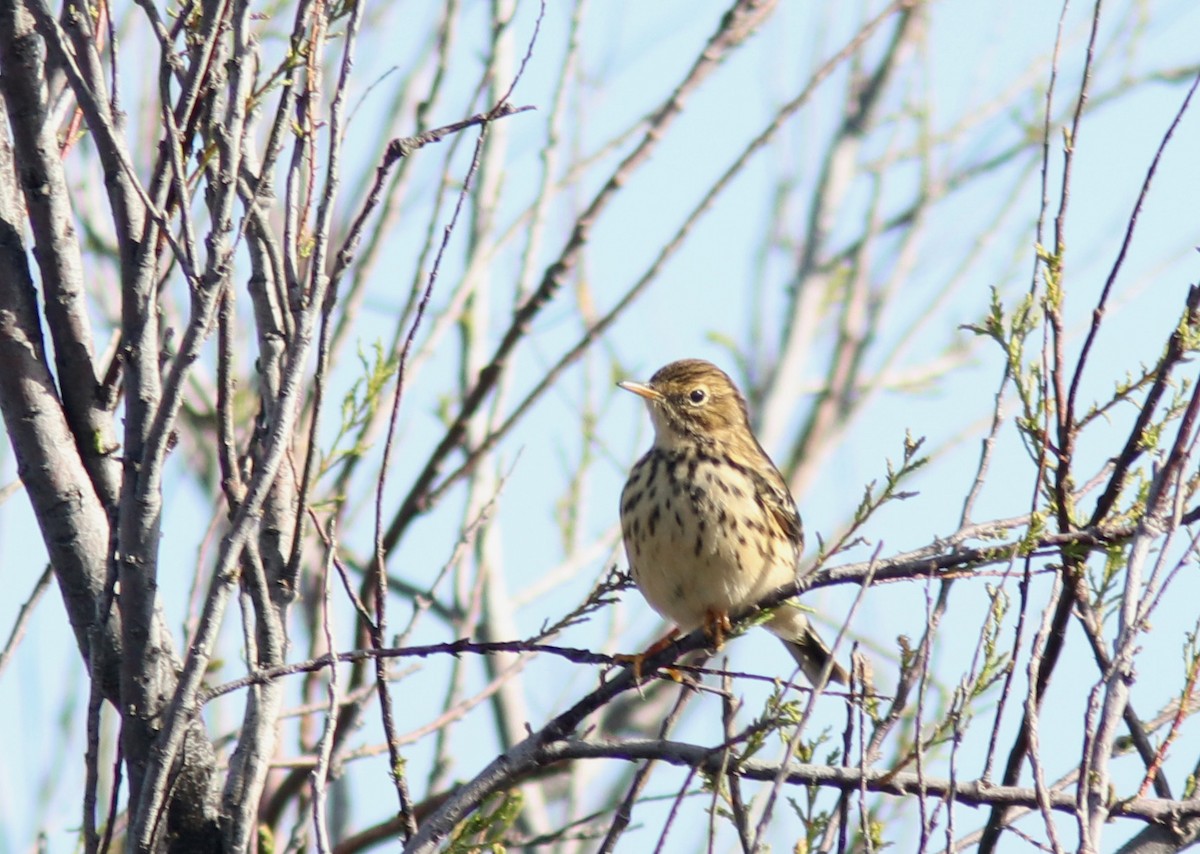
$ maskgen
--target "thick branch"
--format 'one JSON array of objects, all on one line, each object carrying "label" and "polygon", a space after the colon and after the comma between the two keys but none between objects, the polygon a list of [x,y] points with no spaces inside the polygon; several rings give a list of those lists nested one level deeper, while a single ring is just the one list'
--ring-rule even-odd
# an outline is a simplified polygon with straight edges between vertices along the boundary
[{"label": "thick branch", "polygon": [[44,99],[43,83],[46,75],[41,46],[30,14],[15,4],[6,4],[0,11],[0,80],[10,121],[14,149],[45,295],[45,310],[54,347],[55,365],[64,411],[78,450],[102,502],[108,510],[115,506],[119,483],[119,467],[111,452],[115,445],[111,416],[100,399],[94,365],[92,335],[86,312],[82,258],[75,233],[70,193],[67,188],[55,132]]}]

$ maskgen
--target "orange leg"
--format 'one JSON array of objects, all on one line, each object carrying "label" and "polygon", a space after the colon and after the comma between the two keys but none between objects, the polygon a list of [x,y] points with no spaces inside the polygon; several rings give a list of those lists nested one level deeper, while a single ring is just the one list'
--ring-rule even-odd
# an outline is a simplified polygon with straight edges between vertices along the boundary
[{"label": "orange leg", "polygon": [[728,612],[709,608],[706,612],[703,627],[708,638],[713,642],[715,649],[719,651],[722,647],[726,637],[732,630]]},{"label": "orange leg", "polygon": [[[652,644],[642,653],[632,655],[620,654],[613,657],[618,661],[632,665],[634,672],[635,683],[642,682],[642,671],[645,660],[655,655],[665,649],[679,637],[678,629],[673,629]],[[668,673],[674,673],[669,668]]]}]

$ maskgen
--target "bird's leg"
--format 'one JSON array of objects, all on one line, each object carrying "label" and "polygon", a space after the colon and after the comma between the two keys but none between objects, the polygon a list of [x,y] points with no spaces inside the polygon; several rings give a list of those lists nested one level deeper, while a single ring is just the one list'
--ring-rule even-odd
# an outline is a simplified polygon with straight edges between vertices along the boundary
[{"label": "bird's leg", "polygon": [[[673,628],[665,635],[649,646],[644,652],[632,655],[624,654],[615,655],[614,659],[620,662],[632,665],[634,673],[635,683],[642,683],[642,670],[645,660],[664,650],[680,636],[678,628]],[[666,672],[676,681],[681,681],[678,672],[671,668],[665,668]]]},{"label": "bird's leg", "polygon": [[[679,638],[681,632],[678,628],[674,628],[661,638],[653,643],[644,652],[634,655],[620,654],[613,656],[616,661],[632,665],[634,673],[635,683],[640,684],[642,680],[642,672],[645,660],[664,650]],[[706,611],[703,623],[705,634],[717,650],[721,649],[727,636],[733,630],[728,612],[713,607]],[[664,667],[663,672],[671,679],[677,682],[683,683],[683,674],[674,667]]]},{"label": "bird's leg", "polygon": [[728,612],[713,607],[706,610],[703,626],[706,635],[712,642],[715,649],[719,651],[722,647],[726,637],[732,630],[732,626]]}]

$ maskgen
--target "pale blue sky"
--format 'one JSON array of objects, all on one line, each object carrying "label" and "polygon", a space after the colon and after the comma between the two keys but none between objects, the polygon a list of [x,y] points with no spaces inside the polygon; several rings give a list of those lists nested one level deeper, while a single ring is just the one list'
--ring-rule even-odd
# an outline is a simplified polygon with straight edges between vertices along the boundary
[{"label": "pale blue sky", "polygon": [[[571,372],[501,447],[499,457],[511,472],[498,515],[509,590],[517,596],[562,559],[547,496],[579,453],[578,422],[586,370],[604,444],[588,488],[586,524],[592,536],[612,526],[624,468],[644,449],[649,429],[640,403],[611,389],[609,354],[641,379],[674,357],[702,356],[732,367],[728,353],[713,337],[744,343],[751,320],[746,285],[762,274],[778,293],[790,261],[779,251],[762,263],[762,235],[774,228],[798,235],[820,157],[844,96],[845,68],[839,70],[718,202],[652,288],[614,328],[593,360]],[[885,508],[868,530],[885,555],[930,542],[955,527],[1001,372],[1000,351],[958,328],[979,319],[995,286],[1010,304],[1029,287],[1038,189],[1032,160],[1025,155],[934,210],[902,290],[908,295],[880,332],[883,352],[957,269],[967,281],[926,324],[903,364],[918,365],[955,344],[976,347],[966,365],[918,394],[883,394],[830,455],[799,500],[814,553],[816,532],[831,532],[853,512],[865,482],[881,477],[885,459],[897,459],[906,429],[937,446],[960,437],[913,485],[920,497]],[[637,179],[596,224],[585,279],[598,310],[604,311],[639,277],[691,206],[819,62],[847,38],[874,2],[834,11],[819,4],[784,4],[767,27],[708,80]],[[986,4],[949,0],[929,6],[925,61],[906,89],[928,115],[934,172],[1005,149],[1025,130],[1040,128],[1046,71],[1060,9],[1041,0]],[[50,827],[49,851],[71,851],[79,821],[85,699],[63,711],[64,688],[80,685],[83,672],[56,591],[41,603],[21,652],[0,679],[1,695],[21,699],[0,706],[0,854],[30,850],[37,828]],[[1084,385],[1085,396],[1103,397],[1117,376],[1155,358],[1197,273],[1200,116],[1190,113],[1166,154]],[[1068,233],[1070,348],[1077,348],[1153,152],[1184,95],[1182,86],[1159,83],[1099,107],[1084,120],[1075,167]],[[660,104],[725,10],[726,3],[591,2],[583,29],[583,74],[593,83],[580,126],[569,128],[581,151],[590,152]],[[1101,43],[1118,45],[1098,61],[1094,92],[1107,92],[1125,75],[1196,63],[1200,8],[1182,0],[1106,4]],[[540,109],[505,121],[509,149],[500,219],[508,222],[532,200],[554,80],[565,43],[569,4],[551,2],[534,57],[512,101]],[[386,333],[407,290],[429,210],[424,195],[391,236],[354,334],[366,345]],[[207,508],[176,471],[163,527],[174,557],[162,567],[169,623],[178,628]],[[0,601],[0,624],[5,634],[45,562],[24,497],[18,494],[0,512],[0,558],[11,594]],[[889,652],[898,634],[919,636],[927,589],[911,583],[868,592],[853,630]],[[412,19],[383,15],[386,25],[365,32],[356,67],[355,99],[395,64],[403,73],[416,46],[405,42],[425,30]],[[1028,509],[1032,472],[1010,430],[1004,437],[976,518],[1013,516]],[[580,334],[571,294],[565,293],[535,322],[534,345],[518,356],[514,396]],[[402,436],[407,451],[393,464],[390,496],[401,496],[425,449],[438,439],[433,384],[406,399]],[[957,675],[974,643],[986,601],[981,584],[956,588],[954,620],[942,635],[936,670]],[[393,561],[392,570],[419,581],[447,559],[453,512],[420,521]],[[540,659],[530,667],[530,683],[555,686],[529,695],[533,727],[594,684],[595,672]],[[1166,606],[1145,644],[1162,688],[1147,714],[1177,683],[1179,643],[1194,618],[1194,605]],[[1078,636],[1068,643],[1083,680],[1061,680],[1044,722],[1044,740],[1073,739],[1091,674]],[[485,28],[463,25],[461,59],[434,123],[450,122],[480,108],[466,101],[477,75]],[[611,558],[605,553],[562,589],[514,611],[524,634],[570,609]],[[1058,104],[1074,98],[1090,10],[1080,3],[1068,14]],[[391,808],[381,758],[353,771],[359,827]],[[594,193],[617,160],[611,153],[559,201],[563,225],[547,234],[546,258],[561,246],[571,211]],[[734,666],[769,672],[788,663],[771,638],[746,636],[728,649]],[[427,673],[407,683],[404,731],[428,719],[441,698],[441,677]],[[864,169],[833,225],[833,236],[856,233],[874,180]],[[653,632],[654,616],[632,591],[616,613],[631,646]],[[910,125],[898,121],[895,134],[875,132],[865,141],[864,164],[915,144]],[[392,93],[386,78],[367,95],[354,122],[366,134],[383,124]],[[903,204],[919,177],[912,166],[882,172],[881,208]],[[418,186],[432,187],[451,143],[445,141],[418,154],[412,166]],[[1129,422],[1130,410],[1115,412],[1111,434],[1088,434],[1081,453],[1098,463]],[[856,591],[820,591],[810,603],[839,620]],[[716,739],[719,716],[695,713],[678,738]],[[1189,731],[1166,768],[1180,781],[1200,741]],[[771,197],[776,177],[787,170],[798,188],[779,219]],[[508,249],[491,271],[506,296],[517,271],[517,252]],[[569,630],[561,642],[581,646],[600,643],[607,625]],[[538,4],[522,0],[515,25],[520,56]],[[485,751],[464,749],[455,777],[475,774]],[[821,380],[821,365],[811,365],[797,394],[799,408]],[[830,702],[814,726],[841,727],[841,708]],[[487,721],[467,721],[457,738],[486,738]],[[431,755],[427,740],[408,754],[417,775]],[[966,774],[978,774],[978,743],[963,748]],[[440,274],[449,283],[463,271],[454,253]],[[430,621],[414,642],[448,639]],[[969,130],[940,141],[966,115],[979,115]],[[628,837],[628,848],[654,840],[654,826]],[[497,296],[494,328],[503,328],[510,307]],[[346,149],[358,169],[378,150]],[[15,475],[7,445],[0,457],[5,482]],[[877,667],[886,685],[894,676],[886,651]],[[363,528],[343,533],[359,549],[370,534]],[[1004,92],[1011,96],[996,116],[985,108]],[[1053,154],[1051,196],[1056,199],[1060,157]],[[1121,48],[1137,30],[1138,53],[1127,57]],[[448,359],[428,367],[436,376],[456,369]],[[340,381],[349,384],[359,365],[345,363]],[[231,705],[212,714],[232,726]],[[763,691],[747,686],[748,709]],[[959,828],[981,820],[964,812]],[[473,136],[456,155],[465,163]],[[407,133],[403,117],[389,127]],[[770,354],[777,341],[758,342]]]}]

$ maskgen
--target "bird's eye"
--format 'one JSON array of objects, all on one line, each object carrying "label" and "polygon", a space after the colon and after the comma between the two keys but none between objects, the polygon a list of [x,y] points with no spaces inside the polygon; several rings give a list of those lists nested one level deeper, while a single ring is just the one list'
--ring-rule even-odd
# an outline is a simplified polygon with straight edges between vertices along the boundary
[{"label": "bird's eye", "polygon": [[703,403],[707,396],[706,391],[702,388],[695,388],[689,393],[689,398],[692,403],[697,405]]}]

